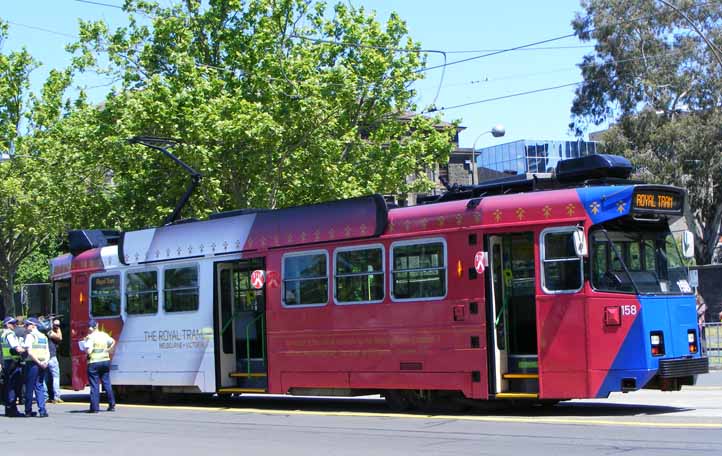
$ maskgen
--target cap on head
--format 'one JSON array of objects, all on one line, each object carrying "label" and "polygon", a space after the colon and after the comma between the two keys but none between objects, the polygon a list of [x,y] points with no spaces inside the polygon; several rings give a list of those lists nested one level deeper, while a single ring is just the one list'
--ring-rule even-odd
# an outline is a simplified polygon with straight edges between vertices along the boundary
[{"label": "cap on head", "polygon": [[14,318],[10,316],[8,316],[3,319],[3,325],[14,324],[18,323],[16,322],[18,321]]},{"label": "cap on head", "polygon": [[29,324],[31,324],[37,327],[38,325],[39,327],[40,323],[36,318],[27,318],[25,321],[26,326]]},{"label": "cap on head", "polygon": [[91,328],[97,328],[98,325],[96,320],[92,319],[88,322],[88,327]]}]

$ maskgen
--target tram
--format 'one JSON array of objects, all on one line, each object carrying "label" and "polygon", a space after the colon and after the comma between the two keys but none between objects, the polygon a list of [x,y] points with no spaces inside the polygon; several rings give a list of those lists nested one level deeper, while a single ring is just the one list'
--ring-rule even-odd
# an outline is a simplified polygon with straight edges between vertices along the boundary
[{"label": "tram", "polygon": [[629,180],[632,168],[626,159],[606,154],[561,161],[553,174],[511,177],[451,191],[414,207],[389,207],[380,195],[274,210],[243,210],[214,214],[207,219],[119,233],[95,230],[70,232],[70,253],[50,260],[57,306],[70,309],[73,389],[87,385],[85,356],[77,349],[91,317],[118,341],[112,361],[112,381],[121,394],[137,392],[238,394],[249,393],[349,396],[381,393],[397,409],[450,402],[496,400],[555,401],[576,398],[603,398],[614,392],[644,389],[678,390],[708,371],[708,360],[701,352],[695,305],[682,250],[689,254],[690,244],[678,245],[668,225],[683,214],[685,191],[672,186],[650,185]]}]

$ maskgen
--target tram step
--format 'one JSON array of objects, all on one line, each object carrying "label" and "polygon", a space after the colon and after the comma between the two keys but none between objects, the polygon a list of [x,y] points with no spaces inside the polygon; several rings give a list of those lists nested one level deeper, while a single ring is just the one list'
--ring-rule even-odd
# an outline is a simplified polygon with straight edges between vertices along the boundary
[{"label": "tram step", "polygon": [[242,378],[261,377],[267,377],[267,373],[257,372],[250,372],[252,373],[244,372],[233,372],[229,374],[229,377],[234,378]]},{"label": "tram step", "polygon": [[250,388],[228,387],[220,388],[219,387],[218,392],[220,394],[244,393],[264,393],[268,391],[264,388]]},{"label": "tram step", "polygon": [[516,379],[533,380],[537,380],[540,378],[539,377],[538,373],[507,373],[502,376],[505,379]]},{"label": "tram step", "polygon": [[523,392],[525,393],[509,392],[504,392],[502,393],[498,393],[494,396],[498,399],[538,399],[539,395],[538,393],[529,393]]}]

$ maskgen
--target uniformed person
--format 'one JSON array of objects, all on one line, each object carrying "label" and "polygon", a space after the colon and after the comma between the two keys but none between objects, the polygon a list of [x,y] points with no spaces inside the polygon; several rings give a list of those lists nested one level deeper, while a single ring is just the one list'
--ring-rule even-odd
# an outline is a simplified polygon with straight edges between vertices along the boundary
[{"label": "uniformed person", "polygon": [[33,397],[34,395],[38,406],[38,410],[37,417],[47,417],[48,415],[45,405],[45,395],[44,386],[46,373],[50,357],[48,337],[38,330],[39,322],[36,318],[30,318],[25,321],[26,330],[29,332],[25,337],[24,346],[28,355],[25,367],[25,416],[36,416],[32,411]]},{"label": "uniformed person", "polygon": [[110,353],[115,345],[114,339],[104,332],[98,329],[98,323],[94,320],[90,320],[89,325],[89,333],[84,341],[85,346],[88,357],[87,371],[90,388],[90,406],[89,413],[99,413],[100,393],[99,387],[101,382],[106,393],[109,405],[107,411],[111,412],[115,410],[115,400],[110,379]]},{"label": "uniformed person", "polygon": [[15,333],[15,329],[17,322],[15,318],[8,316],[3,321],[3,329],[0,338],[3,355],[3,377],[5,388],[4,394],[5,416],[10,417],[25,416],[17,411],[17,400],[22,388],[22,372],[21,363],[25,350]]}]

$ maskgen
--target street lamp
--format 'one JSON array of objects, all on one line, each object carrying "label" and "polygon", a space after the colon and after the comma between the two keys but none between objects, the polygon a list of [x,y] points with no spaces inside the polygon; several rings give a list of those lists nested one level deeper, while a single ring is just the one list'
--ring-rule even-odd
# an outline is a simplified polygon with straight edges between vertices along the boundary
[{"label": "street lamp", "polygon": [[505,136],[505,127],[501,124],[497,124],[490,131],[485,131],[478,135],[473,144],[472,149],[472,185],[476,185],[476,176],[477,168],[475,159],[476,157],[476,145],[479,139],[484,135],[489,133],[496,138]]}]

